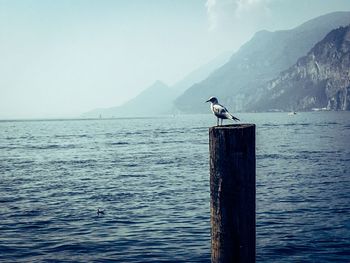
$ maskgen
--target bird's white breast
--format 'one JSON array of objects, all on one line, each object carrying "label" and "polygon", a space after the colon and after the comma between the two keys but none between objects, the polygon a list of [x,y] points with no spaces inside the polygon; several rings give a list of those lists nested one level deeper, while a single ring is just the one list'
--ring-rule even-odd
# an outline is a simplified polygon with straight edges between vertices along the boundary
[{"label": "bird's white breast", "polygon": [[219,104],[213,104],[212,102],[211,107],[211,109],[215,116],[219,117],[220,118],[226,119],[227,118],[225,114],[226,113],[226,109],[222,106]]}]

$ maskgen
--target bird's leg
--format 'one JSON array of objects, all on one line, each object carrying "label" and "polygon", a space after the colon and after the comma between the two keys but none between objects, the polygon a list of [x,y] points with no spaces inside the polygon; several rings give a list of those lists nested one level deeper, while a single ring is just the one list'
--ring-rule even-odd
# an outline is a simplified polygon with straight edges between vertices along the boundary
[{"label": "bird's leg", "polygon": [[217,126],[219,126],[219,118],[217,118]]},{"label": "bird's leg", "polygon": [[221,127],[223,123],[223,119],[221,119]]}]

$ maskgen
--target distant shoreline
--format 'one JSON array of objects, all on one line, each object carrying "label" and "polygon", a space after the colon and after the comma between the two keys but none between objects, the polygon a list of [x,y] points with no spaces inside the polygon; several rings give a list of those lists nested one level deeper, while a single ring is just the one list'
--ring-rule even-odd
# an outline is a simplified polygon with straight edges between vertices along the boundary
[{"label": "distant shoreline", "polygon": [[[180,114],[175,114],[152,116],[141,116],[119,117],[108,117],[82,118],[77,117],[75,118],[22,118],[4,119],[0,119],[0,122],[28,122],[55,121],[77,121],[106,120],[112,120],[143,119],[163,119],[171,117],[181,116],[200,115],[209,115],[212,113],[182,113]],[[243,114],[259,114],[270,113],[274,114],[283,113],[289,113],[289,111],[264,111],[260,112],[238,112],[236,113]],[[323,110],[311,110],[309,111],[299,111],[296,113],[314,113],[335,112],[350,112],[350,111],[345,111]]]},{"label": "distant shoreline", "polygon": [[0,122],[29,122],[38,121],[36,122],[45,121],[82,121],[101,120],[112,120],[135,119],[161,119],[169,117],[167,116],[152,116],[154,117],[148,116],[150,117],[120,117],[92,118],[40,118],[16,119],[0,119]]}]

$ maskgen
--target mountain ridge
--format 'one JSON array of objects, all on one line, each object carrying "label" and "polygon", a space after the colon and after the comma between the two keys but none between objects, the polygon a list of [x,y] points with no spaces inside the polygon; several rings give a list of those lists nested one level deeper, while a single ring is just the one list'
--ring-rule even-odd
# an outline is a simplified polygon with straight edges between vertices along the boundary
[{"label": "mountain ridge", "polygon": [[[83,113],[83,117],[92,117],[90,116],[99,117],[97,116],[106,117],[117,117],[124,116],[122,117],[143,116],[153,115],[158,112],[162,111],[165,106],[164,104],[176,94],[172,94],[172,91],[168,85],[161,81],[157,80],[151,85],[136,96],[130,100],[120,106],[113,107],[101,109],[95,109],[84,114]],[[156,100],[157,96],[161,96],[164,98],[161,100]],[[139,105],[144,105],[141,112]]]},{"label": "mountain ridge", "polygon": [[340,27],[331,31],[308,52],[306,56],[299,58],[296,64],[281,73],[274,79],[269,82],[257,92],[261,97],[252,105],[251,110],[264,111],[275,109],[287,111],[291,110],[304,111],[315,109],[340,110],[350,110],[350,26],[345,27]]},{"label": "mountain ridge", "polygon": [[215,96],[219,98],[221,102],[234,111],[244,111],[248,109],[250,104],[255,101],[255,97],[256,88],[276,77],[281,72],[286,70],[296,62],[299,58],[303,56],[319,41],[330,31],[339,26],[347,25],[350,20],[350,12],[333,12],[310,20],[293,29],[272,32],[264,30],[256,33],[251,40],[246,43],[231,57],[230,61],[214,72],[207,78],[201,82],[197,83],[186,90],[184,94],[178,97],[175,101],[175,105],[180,111],[194,113],[206,112],[208,110],[202,102],[211,96]]}]

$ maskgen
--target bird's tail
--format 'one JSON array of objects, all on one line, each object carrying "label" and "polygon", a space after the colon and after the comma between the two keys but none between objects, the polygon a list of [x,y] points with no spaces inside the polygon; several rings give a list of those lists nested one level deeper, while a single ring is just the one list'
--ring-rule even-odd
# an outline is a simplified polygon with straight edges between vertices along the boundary
[{"label": "bird's tail", "polygon": [[228,114],[228,118],[235,121],[239,121],[241,120],[235,117],[231,114]]}]

